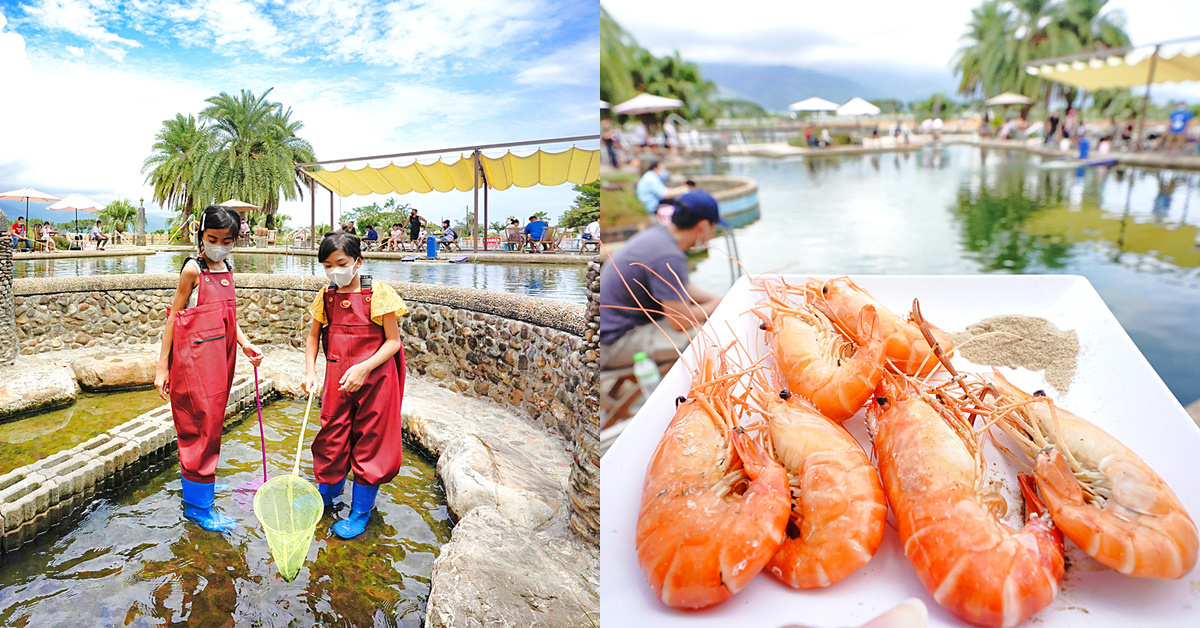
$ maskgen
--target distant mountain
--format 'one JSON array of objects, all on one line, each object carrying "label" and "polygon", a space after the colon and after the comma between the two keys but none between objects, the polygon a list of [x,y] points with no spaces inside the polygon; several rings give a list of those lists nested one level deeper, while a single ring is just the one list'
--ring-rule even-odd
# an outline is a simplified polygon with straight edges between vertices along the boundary
[{"label": "distant mountain", "polygon": [[[75,219],[75,211],[53,211],[46,208],[53,203],[45,203],[29,202],[29,219],[38,219],[55,223],[69,222]],[[26,205],[24,201],[0,200],[0,208],[8,217],[9,221],[15,220],[16,216],[26,216]],[[163,229],[169,216],[165,214],[158,214],[148,210],[146,214],[146,227],[147,231]],[[82,220],[95,217],[95,213],[79,212],[79,219]]]},{"label": "distant mountain", "polygon": [[847,67],[830,71],[822,71],[786,65],[767,65],[716,63],[703,63],[700,67],[703,76],[719,86],[721,94],[732,93],[756,102],[768,109],[785,112],[789,104],[815,95],[840,104],[856,96],[868,99],[897,98],[906,101],[927,97],[936,92],[952,94],[955,86],[953,78],[949,72],[897,70],[875,67]]}]

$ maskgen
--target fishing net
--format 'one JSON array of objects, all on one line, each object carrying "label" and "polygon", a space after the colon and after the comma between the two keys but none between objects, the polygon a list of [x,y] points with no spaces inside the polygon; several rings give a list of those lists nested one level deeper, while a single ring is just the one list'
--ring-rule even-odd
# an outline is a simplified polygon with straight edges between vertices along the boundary
[{"label": "fishing net", "polygon": [[316,526],[323,514],[324,506],[318,490],[310,483],[299,476],[299,467],[306,428],[313,397],[310,393],[298,444],[293,474],[275,477],[263,484],[257,491],[254,498],[254,512],[264,530],[271,554],[282,577],[289,582],[294,580],[303,564],[313,540]]},{"label": "fishing net", "polygon": [[314,537],[316,525],[323,515],[324,508],[321,496],[312,484],[296,475],[283,475],[271,479],[256,492],[254,500],[254,512],[262,526],[273,558],[282,577],[290,582],[295,578],[304,562]]}]

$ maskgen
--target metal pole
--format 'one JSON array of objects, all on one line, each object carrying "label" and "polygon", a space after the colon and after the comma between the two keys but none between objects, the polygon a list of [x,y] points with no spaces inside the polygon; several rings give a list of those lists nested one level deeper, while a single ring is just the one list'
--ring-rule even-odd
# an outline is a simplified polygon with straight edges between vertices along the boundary
[{"label": "metal pole", "polygon": [[487,238],[487,232],[489,227],[488,200],[488,189],[486,185],[483,190],[484,206],[484,219],[483,223],[484,229],[483,228],[484,236],[484,250],[488,251]]},{"label": "metal pole", "polygon": [[477,148],[473,153],[474,165],[474,212],[473,219],[474,227],[473,232],[475,236],[473,240],[473,253],[477,255],[479,242],[478,231],[479,195],[480,171],[480,152]]},{"label": "metal pole", "polygon": [[336,231],[337,227],[335,226],[334,211],[334,192],[330,189],[330,213],[331,227],[331,231]]},{"label": "metal pole", "polygon": [[512,142],[486,145],[458,147],[435,150],[410,152],[385,155],[379,155],[314,162],[298,163],[298,167],[317,165],[323,165],[350,162],[393,158],[465,151],[470,150],[477,152],[484,149],[503,148],[512,147],[594,140],[600,140],[600,135],[587,135],[532,141]]},{"label": "metal pole", "polygon": [[310,230],[310,250],[315,249],[315,179],[309,176],[310,190],[311,219]]},{"label": "metal pole", "polygon": [[1135,152],[1140,152],[1142,144],[1146,112],[1151,88],[1156,69],[1157,59],[1159,54],[1160,46],[1156,46],[1152,56],[1149,74],[1140,117],[1137,140],[1135,147]]}]

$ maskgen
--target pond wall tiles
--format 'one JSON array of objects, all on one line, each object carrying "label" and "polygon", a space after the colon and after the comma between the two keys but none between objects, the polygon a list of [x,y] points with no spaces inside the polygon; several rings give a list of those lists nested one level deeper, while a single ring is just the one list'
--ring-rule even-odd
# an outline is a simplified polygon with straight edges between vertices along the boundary
[{"label": "pond wall tiles", "polygon": [[[128,484],[157,463],[173,458],[177,443],[169,406],[165,405],[128,421],[73,447],[11,471],[0,476],[0,548],[5,552],[14,550],[89,503],[104,491]],[[225,414],[225,429],[241,421],[255,405],[255,388],[252,378],[240,376],[235,379]],[[259,386],[265,400],[275,397],[275,386],[272,380],[260,380]]]}]

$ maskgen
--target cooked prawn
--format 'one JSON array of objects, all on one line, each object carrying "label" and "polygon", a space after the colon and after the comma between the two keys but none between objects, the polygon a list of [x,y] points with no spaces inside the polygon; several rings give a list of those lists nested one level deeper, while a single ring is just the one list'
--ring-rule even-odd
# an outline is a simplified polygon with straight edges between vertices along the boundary
[{"label": "cooked prawn", "polygon": [[963,620],[983,626],[1015,626],[1049,604],[1057,593],[1064,571],[1063,538],[1043,511],[1030,482],[1021,482],[1027,507],[1025,527],[1016,531],[999,520],[1007,508],[1001,496],[985,489],[985,467],[980,441],[963,409],[969,404],[942,388],[925,388],[919,381],[885,373],[876,400],[868,407],[868,423],[873,437],[885,494],[897,518],[898,529],[905,553],[925,588],[938,603]]},{"label": "cooked prawn", "polygon": [[688,397],[678,401],[675,414],[651,460],[646,475],[636,531],[637,557],[647,581],[663,603],[674,608],[697,609],[719,604],[745,587],[770,559],[785,536],[790,503],[787,477],[783,468],[769,456],[768,451],[740,428],[730,394],[739,373],[726,373],[724,357],[714,346],[705,349],[699,373],[695,373]]},{"label": "cooked prawn", "polygon": [[[847,277],[825,281],[810,280],[807,285],[812,296],[812,304],[832,320],[843,326],[848,326],[858,320],[864,307],[873,306],[877,315],[881,334],[886,344],[886,357],[898,365],[903,372],[912,376],[926,376],[938,366],[938,361],[932,352],[932,346],[925,338],[911,315],[906,319],[902,319]],[[946,332],[931,326],[931,330],[937,343],[948,356],[953,350],[953,341]]]},{"label": "cooked prawn", "polygon": [[792,497],[787,536],[767,565],[766,570],[791,587],[805,589],[828,587],[856,571],[872,559],[883,538],[887,507],[878,473],[856,440],[840,425],[821,414],[811,403],[785,389],[776,394],[766,392],[779,389],[762,377],[755,387],[757,408],[766,420],[775,457],[787,471]]},{"label": "cooked prawn", "polygon": [[796,289],[774,280],[765,280],[761,284],[768,298],[760,304],[770,310],[770,316],[757,309],[753,310],[762,320],[772,353],[791,393],[798,393],[811,401],[823,415],[836,421],[846,420],[860,410],[873,393],[883,371],[885,346],[874,306],[866,305],[856,314],[852,326],[844,326],[850,340],[843,336],[826,315],[809,305],[809,300],[802,289],[799,303],[787,297],[787,291]]},{"label": "cooked prawn", "polygon": [[1198,538],[1196,525],[1165,481],[1133,451],[1097,426],[1061,408],[1046,396],[1032,396],[1015,387],[996,371],[991,381],[998,393],[997,424],[1033,462],[1033,475],[1056,526],[1082,549],[1103,564],[1123,574],[1144,578],[1179,579],[1190,573],[1197,563]]}]

